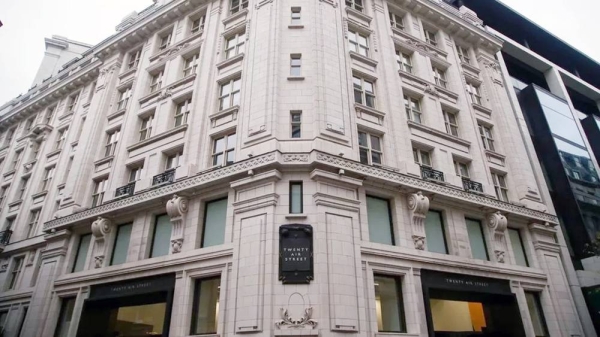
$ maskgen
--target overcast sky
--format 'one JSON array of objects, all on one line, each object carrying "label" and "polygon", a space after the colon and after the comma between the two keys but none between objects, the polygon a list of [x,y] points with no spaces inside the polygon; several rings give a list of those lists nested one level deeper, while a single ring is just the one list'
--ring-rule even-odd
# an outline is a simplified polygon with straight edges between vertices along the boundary
[{"label": "overcast sky", "polygon": [[[114,33],[114,27],[128,14],[135,10],[139,11],[152,4],[151,0],[0,0],[0,20],[4,24],[0,29],[0,101],[0,105],[26,91],[31,85],[44,53],[44,38],[53,35],[61,35],[73,40],[95,44]],[[594,59],[600,61],[600,41],[597,37],[600,27],[598,16],[600,12],[600,0],[501,0],[503,2]]]}]

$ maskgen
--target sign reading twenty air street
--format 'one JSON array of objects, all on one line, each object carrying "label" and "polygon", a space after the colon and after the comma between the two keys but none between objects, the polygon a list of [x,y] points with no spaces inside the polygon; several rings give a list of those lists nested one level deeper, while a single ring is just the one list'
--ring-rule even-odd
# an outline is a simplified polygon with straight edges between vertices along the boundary
[{"label": "sign reading twenty air street", "polygon": [[295,284],[308,283],[312,280],[314,275],[313,268],[313,230],[311,225],[293,224],[291,225],[282,225],[279,229],[279,279],[285,284]]}]

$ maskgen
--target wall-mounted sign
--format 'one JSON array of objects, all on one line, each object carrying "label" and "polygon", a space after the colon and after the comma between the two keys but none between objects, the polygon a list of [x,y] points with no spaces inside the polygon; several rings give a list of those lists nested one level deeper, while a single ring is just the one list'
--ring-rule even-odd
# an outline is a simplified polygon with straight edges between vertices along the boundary
[{"label": "wall-mounted sign", "polygon": [[96,285],[92,285],[90,293],[89,300],[102,299],[145,294],[163,291],[169,291],[175,288],[175,278],[174,274],[166,274],[157,276],[128,280],[120,282],[111,283]]},{"label": "wall-mounted sign", "polygon": [[279,279],[285,284],[295,284],[308,283],[314,278],[313,261],[313,230],[311,225],[293,224],[291,225],[282,225],[279,229]]},{"label": "wall-mounted sign", "polygon": [[474,276],[468,275],[449,273],[427,270],[421,270],[421,280],[423,287],[438,289],[459,291],[501,294],[512,295],[509,282],[508,280],[497,279]]}]

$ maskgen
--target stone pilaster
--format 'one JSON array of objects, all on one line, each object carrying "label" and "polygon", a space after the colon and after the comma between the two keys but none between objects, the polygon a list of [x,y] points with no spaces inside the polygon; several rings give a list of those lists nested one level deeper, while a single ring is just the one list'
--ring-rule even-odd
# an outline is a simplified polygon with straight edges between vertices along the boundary
[{"label": "stone pilaster", "polygon": [[183,244],[184,238],[184,234],[186,215],[188,211],[188,199],[177,195],[173,195],[173,198],[168,201],[166,205],[166,209],[169,216],[172,224],[171,241],[171,253],[175,254],[180,252]]}]

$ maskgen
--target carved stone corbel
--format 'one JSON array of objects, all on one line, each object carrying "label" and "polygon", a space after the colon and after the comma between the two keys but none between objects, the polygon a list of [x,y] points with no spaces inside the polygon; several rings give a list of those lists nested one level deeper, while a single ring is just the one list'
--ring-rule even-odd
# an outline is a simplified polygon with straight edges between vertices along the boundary
[{"label": "carved stone corbel", "polygon": [[507,218],[498,211],[489,215],[487,219],[488,221],[488,227],[490,231],[490,236],[492,240],[493,247],[497,262],[501,263],[505,263],[505,251],[506,247],[505,240],[505,232],[507,228]]},{"label": "carved stone corbel", "polygon": [[179,253],[181,250],[184,238],[185,216],[188,210],[188,199],[177,195],[173,195],[172,199],[169,200],[166,205],[166,209],[169,216],[172,224],[171,243],[171,250],[172,254]]},{"label": "carved stone corbel", "polygon": [[109,219],[98,217],[98,219],[93,222],[91,226],[92,233],[95,239],[94,252],[93,251],[94,263],[94,268],[100,268],[104,265],[104,261],[106,253],[106,241],[107,237],[111,232],[113,227],[113,223]]},{"label": "carved stone corbel", "polygon": [[419,250],[424,250],[425,248],[426,239],[424,223],[429,209],[429,198],[425,196],[420,191],[410,195],[408,199],[408,204],[410,212],[412,231],[413,235],[412,236],[414,243],[415,248]]}]

